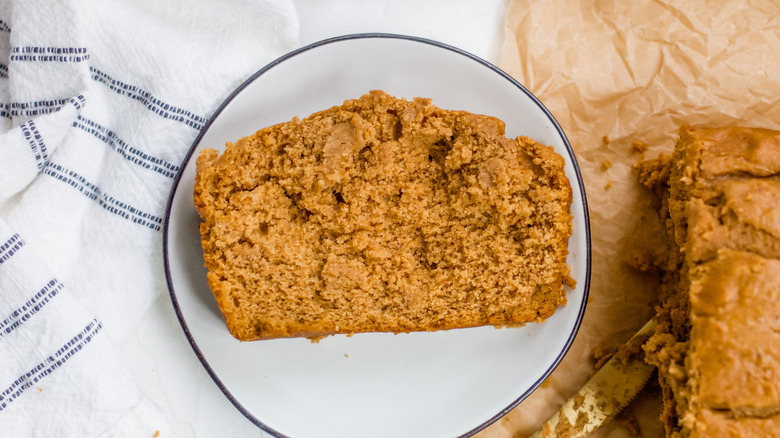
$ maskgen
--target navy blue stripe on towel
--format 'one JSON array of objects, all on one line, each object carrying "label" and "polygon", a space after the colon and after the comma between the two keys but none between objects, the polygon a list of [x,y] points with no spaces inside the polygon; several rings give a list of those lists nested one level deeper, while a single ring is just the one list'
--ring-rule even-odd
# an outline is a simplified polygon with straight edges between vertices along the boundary
[{"label": "navy blue stripe on towel", "polygon": [[86,48],[82,47],[51,47],[29,46],[17,46],[10,49],[9,61],[29,61],[52,62],[81,62],[89,59],[89,55]]},{"label": "navy blue stripe on towel", "polygon": [[158,173],[169,178],[174,178],[179,169],[179,167],[164,160],[151,156],[128,145],[113,131],[91,120],[79,115],[72,125],[92,135],[105,143],[127,160],[135,164]]},{"label": "navy blue stripe on towel", "polygon": [[0,246],[0,265],[1,265],[13,256],[19,249],[25,245],[24,239],[23,241],[18,234],[14,234],[5,242]]},{"label": "navy blue stripe on towel", "polygon": [[33,120],[29,120],[19,125],[25,138],[28,142],[35,158],[38,170],[41,171],[48,160],[48,156],[45,144]]},{"label": "navy blue stripe on towel", "polygon": [[79,94],[74,97],[68,100],[72,104],[73,104],[77,111],[81,110],[86,101],[85,97],[81,94]]},{"label": "navy blue stripe on towel", "polygon": [[102,324],[94,318],[87,326],[51,355],[27,372],[20,376],[0,393],[0,412],[4,409],[24,392],[45,377],[61,366],[93,340],[96,335],[102,328]]},{"label": "navy blue stripe on towel", "polygon": [[120,95],[127,96],[142,103],[150,110],[162,117],[183,123],[197,130],[201,130],[204,126],[206,122],[205,117],[196,115],[189,111],[174,106],[164,102],[153,96],[148,92],[135,86],[116,80],[105,73],[90,66],[90,71],[94,80],[103,84],[115,92]]},{"label": "navy blue stripe on towel", "polygon": [[64,286],[55,279],[52,279],[22,306],[15,310],[5,319],[0,324],[0,339],[4,336],[10,333],[20,326],[46,305],[50,300],[54,298]]},{"label": "navy blue stripe on towel", "polygon": [[32,117],[56,112],[60,110],[64,104],[69,103],[73,105],[78,111],[82,108],[85,102],[85,97],[80,94],[68,99],[57,99],[23,102],[12,102],[5,104],[0,104],[0,109],[4,109],[7,113],[7,117],[21,116],[24,117]]},{"label": "navy blue stripe on towel", "polygon": [[112,213],[138,224],[156,231],[161,231],[162,219],[156,216],[142,211],[136,208],[122,202],[103,192],[101,188],[90,182],[80,175],[57,164],[49,163],[44,168],[43,173],[69,185],[74,188],[106,210]]},{"label": "navy blue stripe on towel", "polygon": [[29,123],[33,122],[31,120],[20,124],[20,128],[22,133],[27,141],[34,156],[38,170],[42,170],[44,163],[41,152],[38,149],[37,143],[33,137],[33,135],[29,127]]}]

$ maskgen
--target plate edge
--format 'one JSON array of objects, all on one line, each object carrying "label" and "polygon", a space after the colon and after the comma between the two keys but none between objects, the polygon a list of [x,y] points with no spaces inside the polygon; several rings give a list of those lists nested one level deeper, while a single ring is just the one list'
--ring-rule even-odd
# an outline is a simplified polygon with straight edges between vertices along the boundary
[{"label": "plate edge", "polygon": [[581,171],[575,154],[567,137],[555,118],[539,99],[518,81],[495,65],[465,50],[434,40],[416,36],[387,33],[357,33],[337,36],[317,41],[287,53],[270,62],[247,78],[226,97],[208,119],[193,141],[181,163],[169,193],[163,218],[162,241],[162,253],[165,278],[174,311],[188,341],[196,356],[225,397],[250,421],[264,431],[278,438],[291,438],[266,425],[248,411],[235,399],[210,366],[191,334],[176,298],[171,276],[168,254],[169,227],[172,204],[185,169],[191,160],[195,150],[205,134],[218,116],[244,89],[270,69],[292,57],[324,45],[345,41],[374,38],[403,40],[426,44],[451,51],[466,57],[495,72],[526,94],[545,114],[562,139],[573,166],[581,196],[585,232],[586,252],[585,278],[583,288],[583,295],[574,328],[568,337],[564,347],[545,373],[515,400],[495,415],[457,438],[467,438],[483,430],[508,413],[533,393],[541,384],[559,365],[571,347],[579,331],[588,302],[591,272],[591,240],[590,223],[587,198]]}]

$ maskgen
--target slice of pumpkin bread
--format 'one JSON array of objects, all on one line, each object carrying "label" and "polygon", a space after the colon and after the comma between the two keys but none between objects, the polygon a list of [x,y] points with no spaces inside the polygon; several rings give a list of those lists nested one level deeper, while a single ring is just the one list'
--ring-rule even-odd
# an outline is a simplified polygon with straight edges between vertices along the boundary
[{"label": "slice of pumpkin bread", "polygon": [[572,227],[570,183],[564,174],[564,159],[550,148],[525,137],[506,139],[503,122],[495,118],[434,107],[428,99],[400,100],[379,90],[303,119],[271,126],[227,146],[223,154],[204,148],[198,157],[194,200],[202,220],[200,229],[209,284],[232,335],[241,340],[372,332],[410,332],[543,321],[566,301],[564,284],[574,285],[566,261]]}]

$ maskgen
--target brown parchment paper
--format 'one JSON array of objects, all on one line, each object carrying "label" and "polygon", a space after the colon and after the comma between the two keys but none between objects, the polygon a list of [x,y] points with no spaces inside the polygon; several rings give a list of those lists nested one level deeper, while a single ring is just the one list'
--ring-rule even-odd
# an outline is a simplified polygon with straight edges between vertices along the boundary
[{"label": "brown parchment paper", "polygon": [[[655,254],[664,250],[664,233],[659,224],[653,198],[637,184],[632,166],[641,159],[671,152],[679,125],[736,125],[780,129],[780,3],[769,1],[686,1],[512,0],[508,7],[500,67],[522,83],[545,104],[564,129],[579,160],[588,198],[592,235],[592,276],[590,298],[583,324],[570,352],[546,383],[506,416],[477,436],[481,437],[524,437],[531,433],[591,376],[593,350],[623,343],[652,316],[658,282],[656,275],[640,273],[623,261],[632,248],[643,248]],[[631,431],[614,422],[602,428],[596,435],[613,437],[634,436],[656,437],[664,435],[659,421],[660,401],[658,387],[649,386],[625,415],[639,430]],[[631,149],[636,140],[649,146],[644,154]]]}]

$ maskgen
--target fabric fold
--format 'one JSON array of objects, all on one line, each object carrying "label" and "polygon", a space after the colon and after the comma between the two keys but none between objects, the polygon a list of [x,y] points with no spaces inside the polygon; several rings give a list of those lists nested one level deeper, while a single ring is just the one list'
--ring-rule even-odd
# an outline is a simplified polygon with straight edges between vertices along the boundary
[{"label": "fabric fold", "polygon": [[4,436],[164,436],[171,431],[161,411],[143,395],[122,356],[121,347],[155,299],[166,290],[162,272],[161,235],[166,198],[186,152],[217,106],[240,83],[265,64],[297,46],[298,22],[292,3],[280,0],[208,2],[173,2],[108,0],[104,2],[23,0],[0,4],[0,430]]}]

